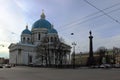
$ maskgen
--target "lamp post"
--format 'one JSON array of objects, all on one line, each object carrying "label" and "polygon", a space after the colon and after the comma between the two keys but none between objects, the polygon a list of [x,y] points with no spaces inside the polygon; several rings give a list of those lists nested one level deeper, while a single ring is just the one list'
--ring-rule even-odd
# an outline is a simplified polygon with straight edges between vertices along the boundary
[{"label": "lamp post", "polygon": [[80,67],[82,64],[82,52],[80,52]]},{"label": "lamp post", "polygon": [[72,58],[73,64],[73,68],[75,68],[75,49],[76,43],[74,42],[71,44],[73,45],[73,49]]},{"label": "lamp post", "polygon": [[[75,49],[76,43],[74,42],[72,43],[73,47],[72,60],[73,68],[75,68]],[[74,35],[74,33],[71,33],[71,35]]]}]

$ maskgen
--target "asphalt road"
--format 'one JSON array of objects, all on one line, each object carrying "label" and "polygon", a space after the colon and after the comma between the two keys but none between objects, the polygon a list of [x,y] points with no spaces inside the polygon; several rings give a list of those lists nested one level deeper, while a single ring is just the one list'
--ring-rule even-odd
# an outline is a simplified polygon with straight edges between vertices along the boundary
[{"label": "asphalt road", "polygon": [[39,68],[23,67],[15,67],[11,68],[0,68],[0,80],[120,80],[120,69],[90,69],[86,68],[74,69],[60,69],[44,68]]}]

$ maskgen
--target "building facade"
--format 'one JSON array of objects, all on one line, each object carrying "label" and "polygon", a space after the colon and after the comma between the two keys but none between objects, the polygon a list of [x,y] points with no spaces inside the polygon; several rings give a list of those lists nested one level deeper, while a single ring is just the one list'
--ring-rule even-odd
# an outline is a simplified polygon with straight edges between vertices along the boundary
[{"label": "building facade", "polygon": [[[112,64],[110,65],[115,64],[119,64],[120,66],[120,48],[114,47],[112,48],[114,49],[104,49],[107,51],[104,52],[99,50],[94,52],[93,57],[94,55],[95,60],[95,64],[98,65],[104,64],[103,63],[102,61],[104,57],[105,59],[105,63],[108,64]],[[88,56],[89,58],[89,53],[87,52],[85,53],[76,53],[75,57],[76,65],[86,65],[87,64]]]},{"label": "building facade", "polygon": [[11,43],[9,47],[8,46],[9,50],[9,56],[10,58],[9,63],[12,64],[23,65],[36,64],[45,65],[52,64],[50,65],[54,64],[58,65],[59,64],[67,64],[68,62],[68,56],[70,56],[70,52],[71,48],[70,46],[60,41],[58,33],[56,29],[54,29],[54,27],[50,22],[46,20],[46,16],[45,16],[44,12],[42,12],[41,17],[39,20],[35,21],[33,25],[32,24],[32,28],[33,29],[29,30],[27,25],[26,28],[26,29],[22,31],[21,36],[21,41],[18,43]]}]

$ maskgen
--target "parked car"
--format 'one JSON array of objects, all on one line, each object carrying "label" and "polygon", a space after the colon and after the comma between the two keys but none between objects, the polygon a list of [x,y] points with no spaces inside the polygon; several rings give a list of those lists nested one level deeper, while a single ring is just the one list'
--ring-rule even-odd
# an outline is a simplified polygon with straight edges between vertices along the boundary
[{"label": "parked car", "polygon": [[100,68],[110,68],[113,67],[109,64],[102,64],[101,63]]},{"label": "parked car", "polygon": [[3,64],[0,64],[0,68],[3,68]]},{"label": "parked car", "polygon": [[11,65],[9,64],[5,64],[5,68],[11,68]]},{"label": "parked car", "polygon": [[116,68],[120,68],[120,64],[115,64],[114,67]]}]

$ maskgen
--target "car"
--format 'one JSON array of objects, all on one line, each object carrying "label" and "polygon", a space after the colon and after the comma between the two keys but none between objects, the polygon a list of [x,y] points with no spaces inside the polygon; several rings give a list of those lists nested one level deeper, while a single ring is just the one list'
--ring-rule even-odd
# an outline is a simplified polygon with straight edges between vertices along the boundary
[{"label": "car", "polygon": [[105,66],[106,65],[102,64],[101,63],[100,68],[105,68]]},{"label": "car", "polygon": [[3,68],[3,64],[0,64],[0,68]]},{"label": "car", "polygon": [[9,64],[5,64],[5,68],[11,68],[11,65]]},{"label": "car", "polygon": [[111,68],[111,65],[109,64],[102,64],[101,63],[100,68]]},{"label": "car", "polygon": [[116,68],[120,68],[120,64],[115,64],[114,67]]}]

